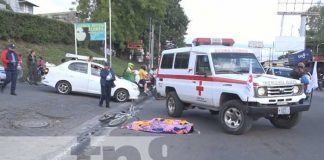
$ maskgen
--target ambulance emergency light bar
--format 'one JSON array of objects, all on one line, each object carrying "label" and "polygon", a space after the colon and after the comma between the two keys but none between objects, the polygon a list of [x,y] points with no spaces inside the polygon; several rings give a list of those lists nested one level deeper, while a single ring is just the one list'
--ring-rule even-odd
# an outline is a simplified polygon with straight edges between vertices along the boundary
[{"label": "ambulance emergency light bar", "polygon": [[193,43],[193,46],[206,45],[220,45],[229,46],[233,46],[234,42],[235,43],[233,39],[229,38],[195,38],[192,43]]}]

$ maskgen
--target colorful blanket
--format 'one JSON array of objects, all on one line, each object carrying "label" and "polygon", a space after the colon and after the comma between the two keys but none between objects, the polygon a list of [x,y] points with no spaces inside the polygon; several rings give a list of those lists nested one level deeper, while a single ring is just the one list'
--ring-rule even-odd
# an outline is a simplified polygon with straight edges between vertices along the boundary
[{"label": "colorful blanket", "polygon": [[181,134],[185,134],[193,132],[193,124],[185,120],[168,119],[158,118],[153,118],[152,120],[142,121],[135,121],[127,125],[126,128],[129,129],[139,131],[151,132],[156,133],[166,133]]}]

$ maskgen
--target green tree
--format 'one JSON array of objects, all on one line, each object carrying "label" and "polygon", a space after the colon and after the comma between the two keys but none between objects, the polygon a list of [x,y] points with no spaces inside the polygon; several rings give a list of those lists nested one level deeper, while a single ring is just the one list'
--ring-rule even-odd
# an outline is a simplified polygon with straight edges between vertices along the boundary
[{"label": "green tree", "polygon": [[[183,45],[184,37],[189,21],[179,3],[181,0],[111,0],[112,12],[112,38],[114,45],[117,49],[125,49],[127,42],[137,40],[144,40],[145,44],[148,44],[149,20],[152,19],[152,23],[156,26],[162,25],[162,30],[161,40],[164,44],[167,39],[180,46]],[[109,22],[109,0],[78,0],[79,6],[77,7],[80,17],[83,21],[102,22]],[[158,37],[158,32],[155,32],[156,37]]]},{"label": "green tree", "polygon": [[[310,48],[314,51],[316,52],[317,48],[317,45],[321,43],[324,43],[324,7],[322,6],[318,6],[320,7],[312,7],[308,10],[311,12],[318,12],[321,14],[318,16],[308,16],[307,19],[306,40],[306,48]],[[319,49],[319,53],[324,53],[324,46],[322,45]]]}]

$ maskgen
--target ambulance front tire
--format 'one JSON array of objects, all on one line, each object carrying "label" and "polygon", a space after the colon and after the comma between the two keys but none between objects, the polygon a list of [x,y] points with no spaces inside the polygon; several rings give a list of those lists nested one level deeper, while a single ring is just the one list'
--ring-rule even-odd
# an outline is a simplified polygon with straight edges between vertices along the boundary
[{"label": "ambulance front tire", "polygon": [[277,127],[275,128],[285,129],[289,129],[295,126],[299,121],[301,117],[301,112],[298,112],[293,114],[287,115],[280,115],[273,117],[272,117],[269,119],[273,126]]},{"label": "ambulance front tire", "polygon": [[247,114],[245,105],[239,100],[230,100],[226,102],[225,102],[220,111],[219,121],[221,122],[221,125],[224,131],[230,134],[239,135],[247,132],[252,126],[253,118]]},{"label": "ambulance front tire", "polygon": [[167,111],[169,116],[174,117],[181,117],[182,113],[184,109],[184,105],[182,101],[179,98],[176,92],[174,91],[170,91],[172,92],[169,92],[167,96],[166,105]]}]

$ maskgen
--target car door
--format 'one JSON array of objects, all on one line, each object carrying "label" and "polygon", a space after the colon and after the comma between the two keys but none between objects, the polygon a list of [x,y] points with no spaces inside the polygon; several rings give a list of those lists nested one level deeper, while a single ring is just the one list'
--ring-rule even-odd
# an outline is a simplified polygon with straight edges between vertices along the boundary
[{"label": "car door", "polygon": [[72,91],[83,92],[87,92],[88,88],[88,83],[89,75],[88,68],[88,64],[87,62],[83,62],[77,61],[69,64],[68,68],[68,72],[66,76],[67,79],[70,83],[72,87]]},{"label": "car door", "polygon": [[92,63],[91,62],[90,68],[90,72],[88,84],[89,88],[88,86],[88,92],[90,93],[97,94],[101,94],[100,77],[100,72],[102,68],[102,66]]},{"label": "car door", "polygon": [[211,106],[213,101],[212,102],[213,92],[213,84],[214,82],[210,80],[212,74],[209,60],[208,55],[198,55],[200,54],[196,55],[196,56],[194,73],[195,77],[190,86],[192,95],[192,101],[193,99],[196,104]]}]

